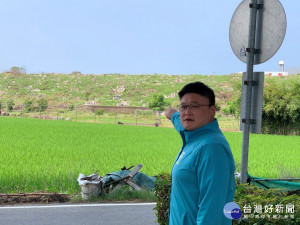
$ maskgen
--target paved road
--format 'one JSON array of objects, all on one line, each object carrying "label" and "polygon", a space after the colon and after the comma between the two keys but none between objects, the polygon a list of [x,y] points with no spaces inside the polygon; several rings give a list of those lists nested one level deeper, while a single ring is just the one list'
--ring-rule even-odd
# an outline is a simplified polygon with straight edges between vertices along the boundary
[{"label": "paved road", "polygon": [[60,204],[54,205],[34,205],[10,206],[0,207],[0,225],[157,225],[156,220],[155,211],[152,209],[155,207],[155,203],[139,203],[129,204],[76,204],[64,205]]}]

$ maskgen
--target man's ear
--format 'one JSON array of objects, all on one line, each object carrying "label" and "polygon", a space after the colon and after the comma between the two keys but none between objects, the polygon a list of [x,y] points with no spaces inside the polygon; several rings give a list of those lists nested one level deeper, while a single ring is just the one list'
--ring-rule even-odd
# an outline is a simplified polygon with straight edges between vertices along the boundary
[{"label": "man's ear", "polygon": [[217,106],[214,105],[210,106],[210,111],[213,118],[215,117],[216,111],[216,107]]}]

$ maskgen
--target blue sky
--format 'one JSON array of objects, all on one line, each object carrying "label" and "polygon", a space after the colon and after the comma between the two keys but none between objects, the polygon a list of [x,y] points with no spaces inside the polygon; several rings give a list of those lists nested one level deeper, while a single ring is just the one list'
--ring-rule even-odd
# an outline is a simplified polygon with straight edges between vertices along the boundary
[{"label": "blue sky", "polygon": [[[70,73],[75,70],[87,74],[120,73],[123,74],[171,74],[175,75],[204,74],[228,74],[242,71],[246,71],[246,65],[235,56],[231,49],[229,39],[229,27],[232,15],[242,0],[232,0],[228,1],[214,0],[207,1],[195,0],[82,0],[0,0],[0,31],[0,72],[8,70],[13,66],[25,67],[28,73],[52,72],[59,73]],[[300,31],[299,27],[300,19],[300,0],[282,0],[281,2],[285,10],[287,19],[287,28],[285,38],[279,50],[270,60],[254,67],[254,71],[278,71],[278,61],[283,60],[285,64],[285,70],[292,72],[300,72],[300,62],[298,54],[300,50]]]}]

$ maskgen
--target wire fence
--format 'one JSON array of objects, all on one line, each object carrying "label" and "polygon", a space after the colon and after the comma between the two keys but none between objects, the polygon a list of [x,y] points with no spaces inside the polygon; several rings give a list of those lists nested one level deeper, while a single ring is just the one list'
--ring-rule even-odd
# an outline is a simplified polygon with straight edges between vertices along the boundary
[{"label": "wire fence", "polygon": [[[166,118],[164,112],[160,113],[157,112],[145,107],[112,106],[101,106],[79,105],[76,106],[72,105],[48,105],[47,107],[27,105],[23,104],[15,107],[9,111],[7,107],[2,109],[5,113],[0,112],[2,116],[8,115],[14,117],[33,118],[57,120],[62,120],[80,122],[98,123],[126,125],[148,126],[173,127],[171,121]],[[239,118],[231,116],[223,116],[217,116],[221,130],[235,131],[239,131]]]},{"label": "wire fence", "polygon": [[63,120],[81,122],[105,123],[112,124],[138,125],[149,126],[163,126],[162,122],[164,121],[164,126],[173,126],[170,122],[165,120],[160,114],[148,108],[136,107],[125,107],[103,106],[88,106],[84,105],[78,106],[58,105],[50,105],[46,107],[32,107],[31,105],[27,105],[23,104],[13,108],[14,109],[8,110],[6,106],[6,108],[2,109],[2,116],[20,117],[27,118],[51,119],[54,120]]}]

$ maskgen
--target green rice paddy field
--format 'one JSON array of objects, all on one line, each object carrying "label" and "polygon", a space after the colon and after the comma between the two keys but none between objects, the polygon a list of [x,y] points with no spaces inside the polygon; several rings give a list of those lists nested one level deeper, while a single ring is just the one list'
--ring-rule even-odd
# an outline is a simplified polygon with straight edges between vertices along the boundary
[{"label": "green rice paddy field", "polygon": [[[102,176],[109,172],[118,171],[124,166],[135,166],[139,163],[143,164],[142,172],[150,176],[156,175],[162,172],[170,172],[174,160],[182,143],[180,137],[174,129],[170,128],[131,126],[108,124],[82,123],[77,122],[20,118],[0,117],[0,193],[28,192],[41,191],[68,193],[76,193],[81,192],[77,182],[78,173],[91,174],[96,171]],[[300,136],[252,135],[250,137],[249,158],[249,173],[253,176],[269,178],[300,177]],[[239,171],[241,155],[242,133],[238,132],[224,132],[230,144]]]}]

